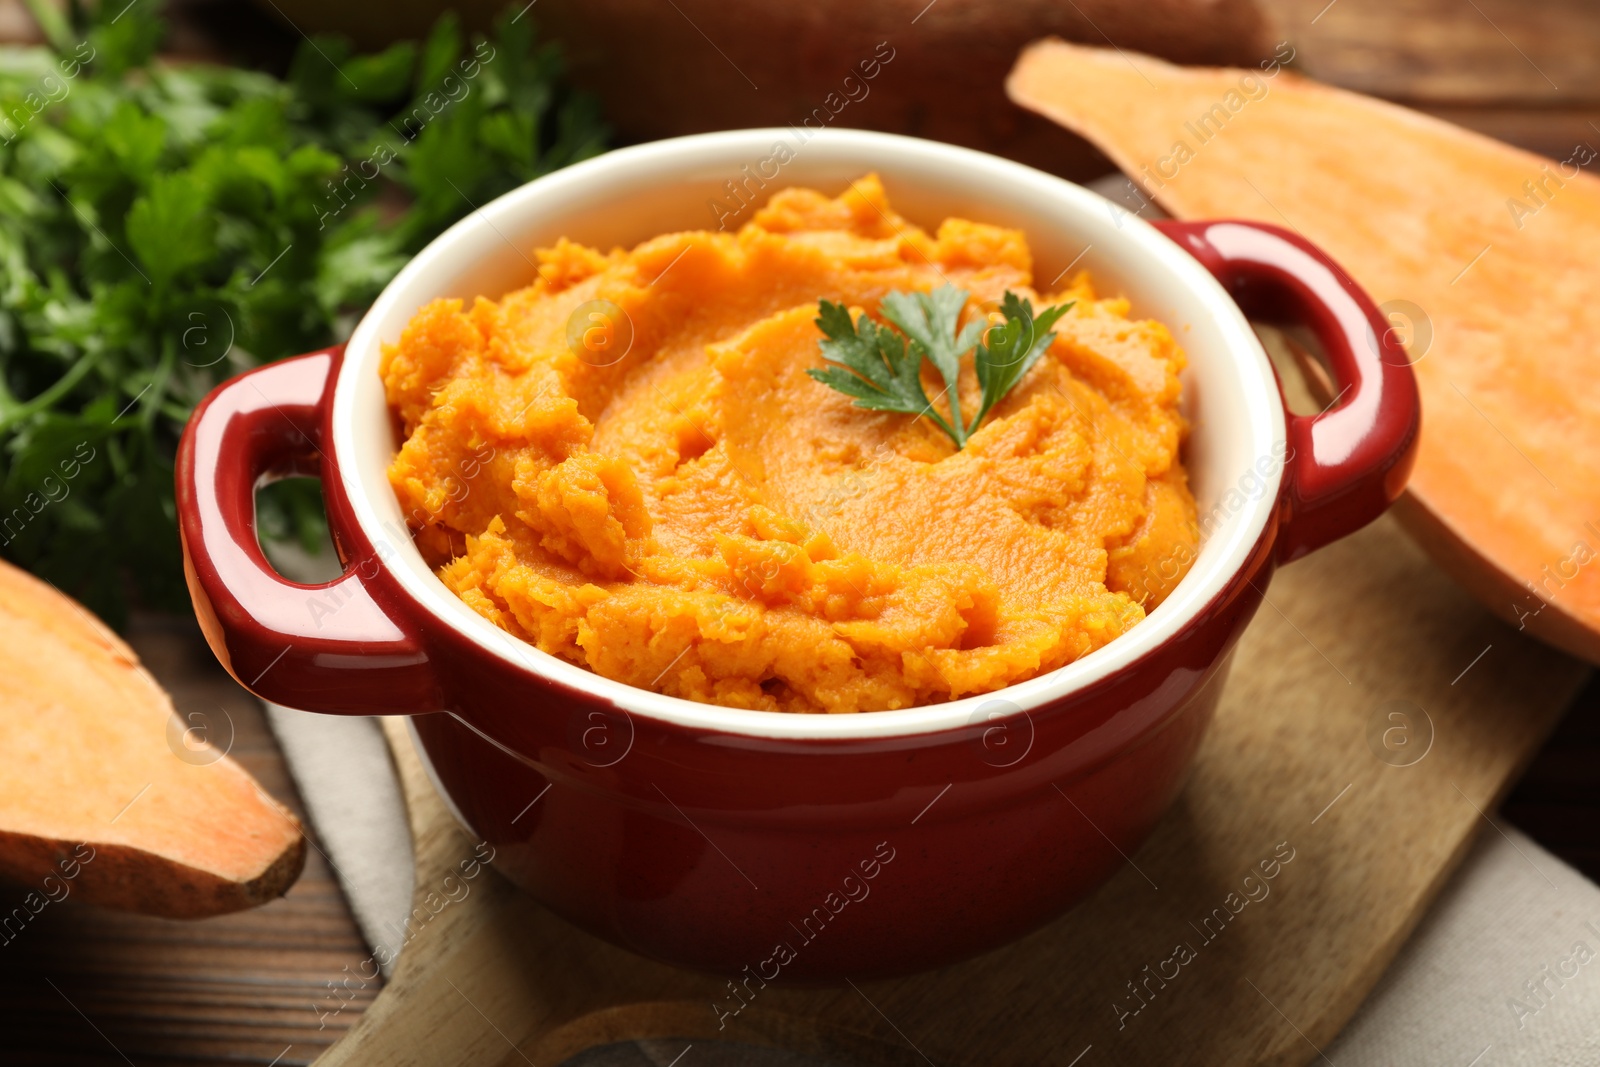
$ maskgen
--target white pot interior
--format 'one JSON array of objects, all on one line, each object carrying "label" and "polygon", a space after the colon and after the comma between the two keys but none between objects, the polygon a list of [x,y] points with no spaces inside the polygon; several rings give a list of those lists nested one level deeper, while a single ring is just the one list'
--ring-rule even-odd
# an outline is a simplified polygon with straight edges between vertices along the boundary
[{"label": "white pot interior", "polygon": [[[552,174],[482,207],[427,246],[383,292],[351,337],[334,400],[334,441],[345,486],[359,521],[410,596],[491,652],[540,675],[605,697],[628,712],[703,728],[758,736],[860,738],[940,730],[1004,711],[1026,711],[1118,670],[1169,638],[1220,591],[1261,534],[1279,488],[1285,431],[1283,410],[1269,361],[1245,318],[1209,273],[1162,234],[1089,190],[1020,165],[948,145],[862,131],[770,129],[700,135],[626,148]],[[430,572],[412,543],[385,473],[396,446],[378,368],[381,342],[394,342],[418,307],[437,297],[495,297],[533,281],[533,251],[563,236],[608,250],[676,230],[717,228],[716,200],[732,205],[725,182],[743,182],[758,202],[781,187],[805,184],[833,195],[868,170],[879,173],[898,212],[930,230],[950,214],[1023,229],[1032,245],[1039,288],[1070,265],[1091,270],[1100,293],[1128,295],[1134,315],[1166,323],[1189,355],[1184,404],[1193,427],[1185,456],[1205,535],[1200,553],[1179,588],[1130,633],[1071,665],[994,693],[912,709],[843,715],[798,715],[707,706],[626,686],[546,654],[499,630],[460,601]],[[746,175],[769,174],[780,141],[794,155],[762,189]],[[750,218],[746,209],[729,226]]]}]

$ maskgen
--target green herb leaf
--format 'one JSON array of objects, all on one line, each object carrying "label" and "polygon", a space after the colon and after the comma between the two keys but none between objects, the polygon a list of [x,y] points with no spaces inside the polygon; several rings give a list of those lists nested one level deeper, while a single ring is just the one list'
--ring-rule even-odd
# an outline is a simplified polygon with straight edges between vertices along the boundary
[{"label": "green herb leaf", "polygon": [[814,379],[855,399],[857,407],[927,416],[953,436],[950,424],[935,410],[925,394],[920,378],[921,354],[907,345],[903,337],[886,327],[880,327],[865,313],[854,323],[844,305],[823,301],[816,322],[826,338],[818,343],[824,357],[837,366],[806,371]]},{"label": "green herb leaf", "polygon": [[383,52],[367,56],[355,56],[342,64],[344,74],[357,87],[352,93],[357,99],[381,103],[394,100],[407,89],[416,64],[417,48],[413,42],[403,41],[391,46]]},{"label": "green herb leaf", "polygon": [[206,262],[213,253],[212,237],[216,223],[208,210],[207,197],[201,183],[191,173],[182,172],[156,177],[147,193],[135,200],[126,218],[125,231],[133,252],[144,265],[154,285],[163,287],[182,272]]},{"label": "green herb leaf", "polygon": [[129,5],[123,14],[117,15],[99,9],[87,35],[95,50],[96,73],[115,78],[149,63],[165,34],[166,26],[157,13],[155,4]]},{"label": "green herb leaf", "polygon": [[1049,348],[1057,336],[1049,329],[1076,302],[1050,307],[1036,318],[1030,301],[1007,290],[1002,301],[1001,311],[1005,321],[985,332],[985,341],[976,346],[974,362],[982,397],[982,404],[969,429],[969,433],[974,432],[996,403],[1018,383]]},{"label": "green herb leaf", "polygon": [[[806,371],[816,380],[856,399],[856,406],[928,417],[961,449],[996,404],[1025,376],[1056,338],[1050,328],[1073,304],[1050,307],[1036,317],[1030,301],[1007,290],[1001,305],[1002,323],[986,331],[980,321],[957,329],[969,294],[948,284],[929,293],[892,291],[881,300],[881,312],[905,337],[863,316],[853,324],[845,307],[822,300],[816,322],[826,337],[818,343],[825,358],[838,366]],[[969,424],[962,421],[958,390],[961,357],[974,350],[974,366],[981,392],[980,409]],[[922,360],[932,363],[945,383],[951,416],[947,421],[926,396],[919,376]]]},{"label": "green herb leaf", "polygon": [[899,328],[911,341],[913,349],[935,366],[946,384],[945,394],[951,411],[952,436],[959,448],[964,447],[967,435],[960,411],[958,383],[960,356],[973,348],[982,332],[982,324],[972,323],[957,335],[957,324],[969,294],[947,283],[929,293],[893,291],[886,295],[881,304],[883,316]]},{"label": "green herb leaf", "polygon": [[440,16],[421,49],[421,61],[417,71],[416,87],[419,94],[434,90],[441,90],[443,79],[451,73],[451,69],[461,51],[461,40],[459,20],[455,12],[447,10]]}]

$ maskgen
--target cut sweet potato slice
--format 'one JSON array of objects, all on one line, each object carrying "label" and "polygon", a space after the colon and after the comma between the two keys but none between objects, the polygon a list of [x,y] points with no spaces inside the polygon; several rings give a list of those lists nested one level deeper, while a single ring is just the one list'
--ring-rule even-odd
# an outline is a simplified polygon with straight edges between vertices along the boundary
[{"label": "cut sweet potato slice", "polygon": [[17,882],[17,903],[69,895],[106,906],[173,918],[196,918],[260,905],[284,894],[302,870],[306,843],[296,817],[266,795],[248,773],[220,752],[200,752],[170,742],[175,714],[170,698],[137,661],[131,649],[75,602],[14,567],[0,563],[0,875]]},{"label": "cut sweet potato slice", "polygon": [[1588,170],[1600,162],[1590,144],[1577,145],[1566,163],[1548,160],[1403,108],[1278,71],[1178,67],[1136,54],[1042,41],[1025,50],[1007,81],[1011,98],[1091,140],[1171,214],[1181,218],[1245,218],[1292,228],[1330,253],[1387,310],[1411,351],[1424,403],[1422,446],[1400,515],[1436,559],[1498,615],[1575,654],[1600,663],[1600,504],[1600,380],[1594,356],[1599,330],[1600,183]]}]

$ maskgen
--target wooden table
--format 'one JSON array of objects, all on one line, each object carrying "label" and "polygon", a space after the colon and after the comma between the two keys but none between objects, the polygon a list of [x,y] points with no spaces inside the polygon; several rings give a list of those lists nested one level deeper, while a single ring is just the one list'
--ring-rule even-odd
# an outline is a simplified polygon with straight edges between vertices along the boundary
[{"label": "wooden table", "polygon": [[[346,1002],[333,999],[329,986],[368,954],[325,859],[312,848],[304,876],[286,898],[258,911],[194,924],[97,912],[70,900],[47,911],[0,955],[0,1061],[11,1063],[167,1065],[221,1062],[269,1065],[309,1064],[351,1024],[377,989],[363,989]],[[1318,78],[1395,100],[1558,159],[1582,141],[1600,146],[1600,5],[1571,0],[1260,0],[1278,19],[1303,71]],[[1600,692],[1600,681],[1588,687],[1503,807],[1504,816],[1587,875],[1600,878]],[[298,799],[257,705],[219,670],[189,622],[145,619],[129,637],[156,675],[173,690],[179,710],[224,708],[237,728],[233,752],[272,794],[299,811]],[[230,52],[267,65],[279,64],[296,39],[242,5],[188,0],[178,6],[182,50]],[[0,33],[17,26],[13,4],[0,3]]]}]

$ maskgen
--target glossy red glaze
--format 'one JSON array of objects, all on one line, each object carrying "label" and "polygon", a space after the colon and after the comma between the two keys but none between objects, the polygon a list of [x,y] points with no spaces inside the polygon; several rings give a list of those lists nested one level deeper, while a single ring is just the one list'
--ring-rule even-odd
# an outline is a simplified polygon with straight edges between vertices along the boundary
[{"label": "glossy red glaze", "polygon": [[[1277,508],[1242,565],[1208,604],[1142,659],[1044,705],[1022,711],[999,695],[961,728],[866,739],[779,738],[687,727],[627,709],[541,674],[531,650],[525,663],[497,654],[409,597],[387,566],[384,534],[357,523],[330,443],[330,398],[340,356],[336,349],[274,364],[225,383],[196,412],[179,449],[178,500],[190,585],[210,642],[237,679],[264,698],[317,711],[416,713],[415,730],[437,781],[471,831],[495,847],[498,868],[555,911],[596,934],[646,955],[723,974],[756,991],[764,981],[822,981],[920,970],[979,953],[1027,932],[1085,896],[1134,851],[1176,794],[1216,705],[1234,643],[1256,609],[1278,557],[1291,557],[1369,522],[1391,498],[1408,465],[1418,417],[1407,365],[1363,358],[1361,330],[1381,321],[1369,302],[1318,254],[1283,233],[1232,223],[1171,230],[1256,311],[1284,310],[1317,328],[1354,396],[1319,418],[1293,422],[1294,452]],[[262,479],[290,472],[320,473],[344,576],[324,586],[299,586],[273,574],[255,540],[252,493]]]},{"label": "glossy red glaze", "polygon": [[292,706],[351,712],[371,711],[374,686],[397,711],[433,711],[443,704],[420,642],[377,604],[369,588],[376,561],[354,568],[333,582],[312,586],[290,582],[274,572],[255,536],[255,491],[273,477],[328,472],[330,462],[321,445],[327,393],[341,350],[335,348],[272,364],[224,383],[199,405],[185,429],[178,454],[176,489],[187,581],[203,629],[214,651],[235,677],[269,699]]},{"label": "glossy red glaze", "polygon": [[1420,399],[1407,354],[1388,320],[1340,266],[1304,238],[1274,226],[1245,221],[1159,222],[1155,225],[1199,260],[1225,287],[1248,316],[1258,320],[1298,323],[1309,327],[1323,347],[1325,357],[1341,390],[1327,410],[1314,416],[1288,415],[1288,442],[1294,456],[1285,488],[1286,528],[1279,541],[1278,558],[1287,563],[1349,533],[1381,514],[1401,494],[1414,462],[1420,430]]}]

